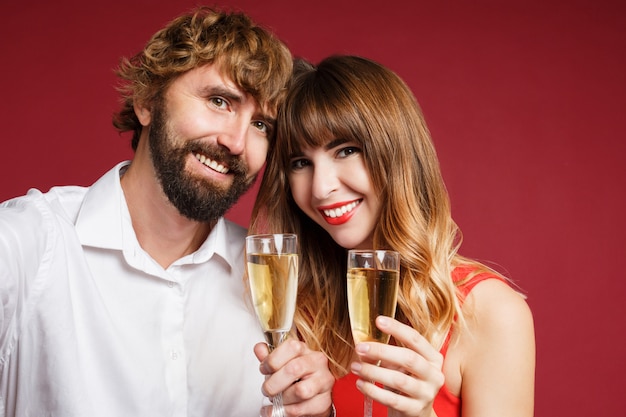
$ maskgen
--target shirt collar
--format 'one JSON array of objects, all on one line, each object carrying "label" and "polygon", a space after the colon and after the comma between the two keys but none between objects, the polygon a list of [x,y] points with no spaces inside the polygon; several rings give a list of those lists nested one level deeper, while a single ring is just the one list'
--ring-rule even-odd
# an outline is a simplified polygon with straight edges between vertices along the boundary
[{"label": "shirt collar", "polygon": [[228,223],[221,217],[213,228],[205,241],[198,250],[174,263],[175,265],[179,262],[188,263],[202,263],[207,261],[215,254],[219,256],[227,262],[231,268],[236,261],[236,256],[240,256],[240,251],[235,250],[236,246],[232,245],[233,240],[237,241],[238,238],[228,232]]},{"label": "shirt collar", "polygon": [[130,162],[126,161],[118,164],[109,171],[90,187],[85,196],[75,224],[76,230],[82,245],[108,249],[122,249],[123,237],[123,227],[125,222],[131,227],[129,212],[124,199],[120,181],[120,170],[128,166]]},{"label": "shirt collar", "polygon": [[[120,174],[131,162],[126,161],[118,164],[91,186],[86,194],[76,221],[76,230],[82,245],[106,249],[121,250],[128,252],[132,248],[132,253],[142,252],[136,239],[129,212],[120,183]],[[194,264],[206,262],[215,254],[219,256],[232,267],[237,264],[239,257],[243,256],[242,252],[245,230],[239,226],[224,219],[220,218],[216,223],[209,235],[197,251],[176,261],[172,265]]]}]

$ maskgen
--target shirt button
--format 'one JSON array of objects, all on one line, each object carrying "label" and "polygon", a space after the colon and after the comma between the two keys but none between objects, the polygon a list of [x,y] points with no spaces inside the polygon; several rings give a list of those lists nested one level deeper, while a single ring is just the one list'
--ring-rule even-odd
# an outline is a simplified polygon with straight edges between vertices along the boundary
[{"label": "shirt button", "polygon": [[170,356],[172,360],[176,360],[180,357],[179,356],[178,352],[174,351],[172,351]]},{"label": "shirt button", "polygon": [[175,284],[173,283],[175,282],[169,281],[168,280],[167,285],[169,288],[173,288]]}]

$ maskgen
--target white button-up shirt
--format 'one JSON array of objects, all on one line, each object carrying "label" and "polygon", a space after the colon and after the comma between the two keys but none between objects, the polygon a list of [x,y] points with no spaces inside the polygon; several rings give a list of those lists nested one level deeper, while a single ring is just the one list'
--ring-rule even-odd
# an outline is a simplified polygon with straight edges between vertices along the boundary
[{"label": "white button-up shirt", "polygon": [[127,163],[121,163],[90,187],[55,187],[45,194],[33,189],[25,196],[10,200],[0,205],[0,416],[63,416],[107,417],[208,416],[258,417],[263,400],[260,387],[263,381],[253,349],[254,344],[264,339],[260,327],[246,298],[243,282],[243,243],[246,229],[223,219],[219,221],[203,245],[194,253],[180,259],[164,270],[138,244],[120,185],[120,171]]}]

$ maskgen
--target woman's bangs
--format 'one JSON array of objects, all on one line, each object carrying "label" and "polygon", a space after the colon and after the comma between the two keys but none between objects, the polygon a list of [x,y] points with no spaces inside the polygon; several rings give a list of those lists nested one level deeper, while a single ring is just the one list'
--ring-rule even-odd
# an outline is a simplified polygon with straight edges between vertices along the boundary
[{"label": "woman's bangs", "polygon": [[340,102],[336,97],[330,97],[322,92],[317,91],[308,96],[309,100],[301,101],[297,109],[293,109],[291,114],[299,116],[291,119],[290,134],[287,140],[287,146],[290,150],[290,154],[296,154],[301,152],[303,147],[315,148],[322,147],[332,140],[338,138],[344,138],[348,140],[355,140],[354,124],[345,104]]}]

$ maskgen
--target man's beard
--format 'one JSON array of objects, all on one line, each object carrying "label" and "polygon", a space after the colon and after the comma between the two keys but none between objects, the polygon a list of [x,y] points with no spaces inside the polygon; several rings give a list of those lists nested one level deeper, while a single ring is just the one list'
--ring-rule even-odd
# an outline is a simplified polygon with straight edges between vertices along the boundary
[{"label": "man's beard", "polygon": [[[192,220],[202,222],[213,222],[222,217],[249,188],[253,184],[256,177],[248,178],[248,169],[245,163],[236,156],[232,155],[222,147],[206,144],[199,141],[189,141],[181,147],[176,147],[174,139],[167,128],[165,112],[162,105],[156,105],[153,110],[152,119],[148,138],[154,167],[163,190],[168,199],[178,210],[180,214]],[[185,170],[185,164],[190,155],[198,152],[229,167],[228,175],[233,175],[233,181],[230,187],[226,189],[219,185],[205,178],[195,177]]]}]

